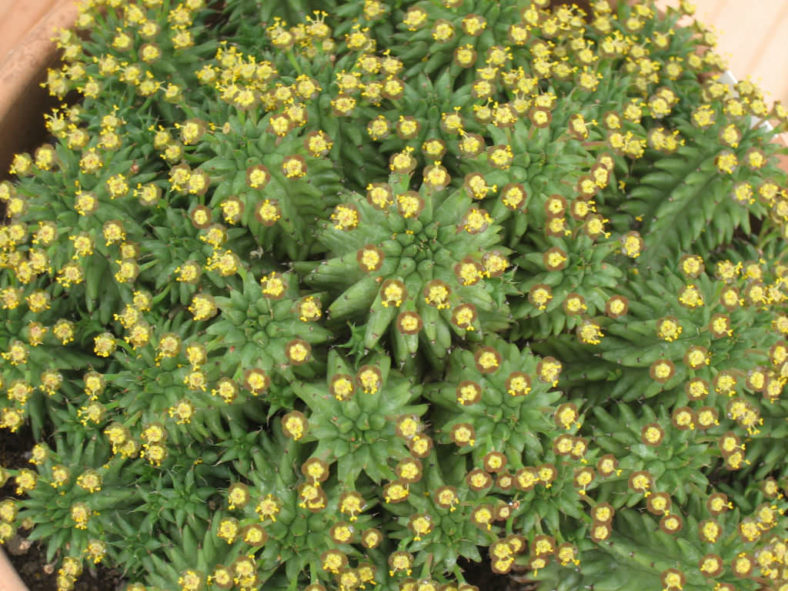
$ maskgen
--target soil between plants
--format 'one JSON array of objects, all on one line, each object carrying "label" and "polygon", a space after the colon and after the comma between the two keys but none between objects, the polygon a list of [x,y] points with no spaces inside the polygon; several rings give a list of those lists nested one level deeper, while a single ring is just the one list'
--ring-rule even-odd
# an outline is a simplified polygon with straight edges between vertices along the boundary
[{"label": "soil between plants", "polygon": [[[22,530],[19,535],[5,543],[4,548],[7,556],[19,575],[30,591],[56,591],[57,569],[46,562],[46,547],[36,542],[29,545]],[[32,466],[29,462],[30,451],[35,443],[29,428],[27,427],[12,435],[4,430],[0,430],[0,466],[13,469]],[[93,569],[86,569],[74,585],[74,591],[120,591],[124,584],[120,572],[100,565]],[[14,482],[10,480],[0,490],[0,500],[14,496]]]},{"label": "soil between plants", "polygon": [[[56,568],[46,562],[46,546],[35,542],[28,546],[22,530],[20,535],[5,543],[4,548],[10,561],[30,591],[56,591]],[[485,558],[479,563],[461,559],[459,562],[468,582],[475,585],[482,591],[533,591],[537,589],[536,584],[528,581],[527,573],[506,575],[498,575],[492,572],[489,559]],[[27,426],[13,435],[4,430],[0,431],[0,466],[12,469],[32,466],[29,462],[30,451],[35,443],[30,430]],[[75,583],[74,591],[122,591],[125,583],[120,571],[99,565],[94,568],[87,568]],[[14,496],[14,483],[10,479],[0,490],[0,500]]]}]

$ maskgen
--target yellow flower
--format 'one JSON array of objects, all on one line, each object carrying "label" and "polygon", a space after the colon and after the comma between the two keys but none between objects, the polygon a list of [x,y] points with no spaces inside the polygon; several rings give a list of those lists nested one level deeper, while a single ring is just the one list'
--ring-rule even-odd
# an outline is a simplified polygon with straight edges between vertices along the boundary
[{"label": "yellow flower", "polygon": [[[482,199],[487,196],[490,191],[494,191],[497,187],[488,185],[484,177],[479,173],[470,173],[465,178],[465,185],[474,199]],[[502,198],[505,199],[517,199],[517,196],[512,195],[508,195]]]},{"label": "yellow flower", "polygon": [[218,527],[217,536],[228,544],[232,544],[235,540],[240,530],[238,522],[235,518],[228,517],[221,520]]},{"label": "yellow flower", "polygon": [[336,116],[347,116],[351,115],[356,106],[357,101],[354,97],[347,95],[340,95],[330,101]]},{"label": "yellow flower", "polygon": [[198,369],[190,372],[183,378],[183,382],[187,387],[188,389],[196,391],[196,390],[207,391],[207,378],[204,372]]},{"label": "yellow flower", "polygon": [[322,312],[319,299],[315,296],[307,296],[301,300],[298,306],[298,314],[301,321],[306,322],[312,322],[320,319],[322,315]]},{"label": "yellow flower", "polygon": [[198,293],[193,297],[188,309],[193,315],[195,320],[200,321],[209,319],[217,313],[218,309],[213,299],[210,295]]},{"label": "yellow flower", "polygon": [[87,529],[87,524],[92,512],[86,504],[82,503],[74,503],[70,509],[70,516],[76,528],[84,530]]},{"label": "yellow flower", "polygon": [[270,519],[274,522],[276,521],[276,516],[280,513],[281,505],[278,499],[269,493],[266,497],[261,500],[255,508],[255,512],[259,515],[261,520]]},{"label": "yellow flower", "polygon": [[400,214],[405,218],[417,218],[423,207],[424,203],[420,196],[414,192],[410,191],[396,196],[397,204]]},{"label": "yellow flower", "polygon": [[556,411],[555,420],[557,424],[565,429],[569,429],[577,422],[578,414],[575,405],[570,403],[571,404],[564,404]]},{"label": "yellow flower", "polygon": [[161,189],[157,186],[151,183],[149,183],[144,185],[138,184],[134,192],[135,195],[143,206],[151,206],[157,203],[161,194]]},{"label": "yellow flower", "polygon": [[255,214],[257,219],[265,226],[270,226],[276,223],[281,218],[281,214],[278,203],[276,200],[265,199],[257,208]]},{"label": "yellow flower", "polygon": [[544,253],[543,260],[545,268],[549,271],[561,270],[566,266],[567,258],[566,253],[557,247],[553,247]]},{"label": "yellow flower", "polygon": [[173,406],[168,409],[169,416],[175,418],[177,424],[186,424],[190,423],[195,411],[194,405],[188,400],[182,399]]},{"label": "yellow flower", "polygon": [[407,292],[403,283],[398,280],[388,280],[383,284],[380,293],[381,306],[386,307],[392,305],[395,307],[399,307],[407,296]]},{"label": "yellow flower", "polygon": [[72,257],[75,259],[92,255],[93,253],[93,239],[89,234],[81,233],[81,234],[69,236],[69,238],[72,242],[75,253]]},{"label": "yellow flower", "polygon": [[284,278],[280,273],[274,272],[262,277],[260,281],[263,295],[269,298],[276,299],[282,297],[287,289],[287,284]]},{"label": "yellow flower", "polygon": [[368,36],[369,28],[362,28],[357,23],[353,28],[350,34],[345,34],[345,39],[348,49],[355,51],[361,51],[373,49],[376,43]]},{"label": "yellow flower", "polygon": [[375,141],[383,139],[390,133],[390,124],[383,115],[379,115],[370,121],[367,126],[367,130],[369,137]]},{"label": "yellow flower", "polygon": [[301,439],[305,433],[308,427],[308,423],[306,417],[301,413],[297,411],[292,411],[284,416],[282,419],[282,425],[285,435],[297,441]]},{"label": "yellow flower", "polygon": [[439,309],[446,309],[450,307],[449,298],[451,292],[449,287],[444,282],[437,280],[433,280],[426,285],[424,291],[424,300],[426,303]]},{"label": "yellow flower", "polygon": [[558,379],[562,370],[562,364],[557,360],[551,357],[546,357],[538,363],[537,368],[538,378],[545,383],[551,383],[554,387],[558,384]]},{"label": "yellow flower", "polygon": [[715,165],[720,172],[724,172],[728,174],[732,174],[737,166],[738,164],[738,159],[735,153],[729,152],[724,152],[715,157]]},{"label": "yellow flower", "polygon": [[59,284],[66,288],[70,287],[73,284],[80,284],[84,279],[84,273],[82,268],[77,262],[69,262],[62,267],[58,273],[56,279]]},{"label": "yellow flower", "polygon": [[121,260],[116,260],[115,263],[119,265],[118,271],[114,275],[115,280],[119,283],[132,283],[136,278],[139,272],[139,267],[135,260],[131,259],[125,259]]},{"label": "yellow flower", "polygon": [[7,407],[0,410],[0,428],[9,429],[10,432],[14,433],[21,427],[24,421],[24,417],[23,413],[20,409]]},{"label": "yellow flower", "polygon": [[405,149],[392,155],[390,159],[390,169],[392,172],[406,174],[410,173],[416,165],[416,159],[412,156],[413,148],[408,145]]},{"label": "yellow flower", "polygon": [[[479,282],[483,277],[483,271],[481,266],[476,262],[470,259],[465,259],[455,267],[455,273],[462,284],[465,286],[473,285]],[[386,302],[382,302],[385,307]]]},{"label": "yellow flower", "polygon": [[704,306],[704,300],[702,295],[698,288],[694,284],[690,284],[682,288],[679,294],[678,299],[679,303],[689,308],[694,308]]},{"label": "yellow flower", "polygon": [[582,343],[596,345],[600,343],[603,336],[604,336],[599,325],[595,321],[589,320],[585,320],[578,328],[578,337]]},{"label": "yellow flower", "polygon": [[414,541],[418,541],[422,539],[423,536],[427,535],[431,532],[433,527],[432,520],[429,515],[414,515],[409,521],[409,525],[414,533]]},{"label": "yellow flower", "polygon": [[382,251],[373,245],[368,245],[358,251],[357,256],[357,260],[361,269],[367,272],[372,272],[380,269],[384,258]]},{"label": "yellow flower", "polygon": [[227,250],[225,251],[216,251],[210,256],[206,262],[206,270],[218,270],[221,276],[228,277],[238,272],[240,265],[240,259],[234,252]]},{"label": "yellow flower", "polygon": [[91,560],[96,564],[100,563],[103,559],[106,553],[106,546],[102,541],[93,539],[88,541],[85,552],[90,560]]},{"label": "yellow flower", "polygon": [[287,179],[295,179],[304,177],[307,173],[306,164],[302,156],[298,155],[293,156],[288,156],[284,158],[281,168],[283,173]]},{"label": "yellow flower", "polygon": [[471,513],[471,519],[475,526],[491,531],[491,527],[494,516],[491,509],[488,505],[481,505],[476,507],[475,507]]},{"label": "yellow flower", "polygon": [[180,591],[199,591],[203,585],[203,578],[201,574],[194,570],[190,569],[185,571],[184,571],[178,579],[178,583],[180,586]]},{"label": "yellow flower", "polygon": [[428,16],[425,10],[418,6],[411,6],[406,12],[402,22],[409,31],[417,31],[427,20]]},{"label": "yellow flower", "polygon": [[334,229],[344,231],[355,229],[359,225],[360,218],[358,210],[352,205],[338,205],[331,215],[331,220],[334,224]]},{"label": "yellow flower", "polygon": [[381,389],[381,377],[380,372],[376,367],[366,366],[360,369],[357,376],[359,383],[362,387],[362,391],[368,394],[375,394]]},{"label": "yellow flower", "polygon": [[194,45],[194,40],[191,31],[183,29],[176,32],[171,38],[174,49],[178,50],[182,49],[186,49]]},{"label": "yellow flower", "polygon": [[106,186],[111,199],[121,198],[127,195],[129,191],[129,186],[125,176],[122,174],[115,174],[106,181]]},{"label": "yellow flower", "polygon": [[694,125],[702,129],[712,126],[715,122],[715,113],[709,104],[703,104],[694,110],[691,116]]},{"label": "yellow flower", "polygon": [[106,332],[94,337],[94,352],[101,357],[109,357],[115,350],[116,346],[114,337],[110,332]]},{"label": "yellow flower", "polygon": [[353,383],[349,376],[343,374],[339,374],[332,377],[329,389],[336,399],[340,401],[348,400],[353,394],[355,390]]},{"label": "yellow flower", "polygon": [[106,246],[125,240],[126,235],[122,225],[119,221],[112,220],[105,223],[102,230],[103,235],[106,241]]},{"label": "yellow flower", "polygon": [[256,396],[266,391],[270,384],[270,379],[264,371],[260,369],[255,368],[246,371],[245,374],[244,384],[249,391],[255,396]]}]

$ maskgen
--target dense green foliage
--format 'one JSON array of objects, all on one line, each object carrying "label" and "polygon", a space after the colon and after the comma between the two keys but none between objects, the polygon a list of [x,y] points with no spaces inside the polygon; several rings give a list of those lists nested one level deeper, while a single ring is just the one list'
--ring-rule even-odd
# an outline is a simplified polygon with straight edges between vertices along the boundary
[{"label": "dense green foliage", "polygon": [[783,107],[769,109],[753,84],[724,85],[710,33],[697,24],[678,28],[679,10],[658,16],[653,5],[593,2],[590,13],[540,0],[298,1],[94,0],[84,3],[75,31],[58,34],[64,65],[48,73],[47,88],[56,97],[80,96],[46,116],[51,142],[13,160],[14,181],[0,184],[8,220],[0,229],[1,427],[14,433],[28,421],[37,440],[28,467],[0,468],[0,483],[12,482],[18,497],[0,500],[0,542],[18,534],[45,543],[66,591],[86,566],[101,562],[124,569],[129,591],[223,589],[470,591],[461,565],[485,559],[496,574],[518,571],[550,590],[788,590],[788,467],[788,363],[785,248],[788,196],[771,137],[787,123]]}]

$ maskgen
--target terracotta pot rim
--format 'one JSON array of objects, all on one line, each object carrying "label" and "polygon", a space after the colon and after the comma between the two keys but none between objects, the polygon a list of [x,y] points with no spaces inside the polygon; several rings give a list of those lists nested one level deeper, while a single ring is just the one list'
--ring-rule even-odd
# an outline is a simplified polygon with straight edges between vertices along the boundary
[{"label": "terracotta pot rim", "polygon": [[0,176],[5,176],[7,165],[14,152],[29,134],[26,133],[31,126],[41,127],[41,109],[44,104],[46,92],[38,86],[47,68],[56,63],[57,50],[52,38],[56,29],[71,27],[76,20],[78,12],[77,0],[55,0],[44,14],[19,39],[12,49],[0,60],[0,139]]},{"label": "terracotta pot rim", "polygon": [[0,591],[28,591],[28,589],[21,579],[3,551],[2,546],[0,546]]},{"label": "terracotta pot rim", "polygon": [[[77,0],[57,0],[19,40],[13,48],[0,60],[0,137],[3,144],[0,148],[0,166],[6,168],[6,163],[22,142],[19,134],[29,122],[29,116],[21,121],[14,115],[27,103],[26,98],[35,94],[43,97],[44,91],[37,86],[42,73],[48,67],[55,62],[57,49],[51,39],[56,28],[71,26],[75,22],[77,14]],[[21,579],[0,545],[0,591],[28,591],[28,588]],[[4,176],[7,170],[0,170],[0,176]],[[34,114],[40,120],[41,112]]]},{"label": "terracotta pot rim", "polygon": [[8,116],[15,106],[18,97],[30,84],[31,80],[45,68],[54,62],[57,50],[52,38],[56,29],[71,27],[76,20],[78,11],[77,0],[66,0],[54,4],[0,61],[0,80],[3,84],[0,94],[0,120]]}]

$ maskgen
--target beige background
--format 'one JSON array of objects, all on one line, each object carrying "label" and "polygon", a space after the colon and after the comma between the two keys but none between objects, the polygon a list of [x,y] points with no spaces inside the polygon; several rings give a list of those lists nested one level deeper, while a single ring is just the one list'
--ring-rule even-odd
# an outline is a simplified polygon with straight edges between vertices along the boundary
[{"label": "beige background", "polygon": [[[752,81],[762,88],[768,103],[779,99],[788,107],[788,0],[694,0],[697,19],[711,28],[718,36],[718,52],[728,61],[730,69],[739,80],[749,75]],[[658,0],[659,6],[678,5],[678,0]]]}]

